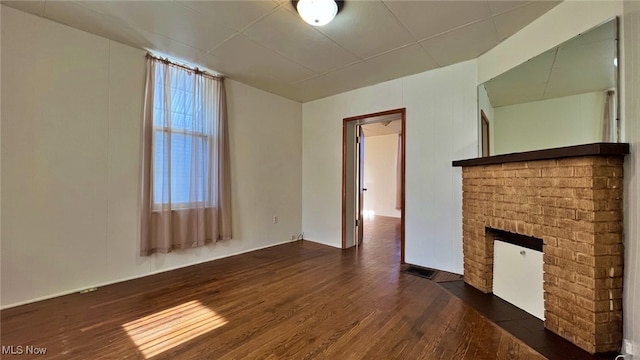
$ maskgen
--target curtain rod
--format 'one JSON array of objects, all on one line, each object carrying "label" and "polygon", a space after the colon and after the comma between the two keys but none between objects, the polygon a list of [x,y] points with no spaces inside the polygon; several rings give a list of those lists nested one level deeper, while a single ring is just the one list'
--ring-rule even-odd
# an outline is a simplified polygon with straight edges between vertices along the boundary
[{"label": "curtain rod", "polygon": [[217,80],[224,80],[224,76],[218,76],[210,74],[207,72],[203,71],[196,67],[192,67],[178,63],[172,61],[167,58],[162,58],[154,55],[148,52],[145,57],[159,61],[168,65],[175,66],[186,70],[190,72]]}]

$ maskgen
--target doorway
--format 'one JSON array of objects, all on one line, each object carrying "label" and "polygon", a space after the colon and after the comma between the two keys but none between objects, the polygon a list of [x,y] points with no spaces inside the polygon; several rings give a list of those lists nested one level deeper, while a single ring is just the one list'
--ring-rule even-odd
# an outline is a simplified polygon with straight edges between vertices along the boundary
[{"label": "doorway", "polygon": [[364,180],[365,139],[363,125],[377,124],[388,125],[392,122],[399,121],[399,132],[397,149],[398,155],[398,184],[397,189],[389,189],[389,191],[397,192],[397,201],[400,214],[400,261],[404,264],[405,256],[405,171],[406,163],[405,159],[406,147],[406,108],[402,108],[387,111],[351,117],[343,119],[343,150],[342,173],[342,249],[362,246],[365,222],[363,205],[367,190]]}]

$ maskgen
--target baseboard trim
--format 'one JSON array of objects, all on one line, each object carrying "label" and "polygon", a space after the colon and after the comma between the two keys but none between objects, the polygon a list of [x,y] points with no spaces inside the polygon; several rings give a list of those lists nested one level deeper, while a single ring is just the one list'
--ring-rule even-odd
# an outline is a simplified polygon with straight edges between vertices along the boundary
[{"label": "baseboard trim", "polygon": [[317,244],[328,246],[334,248],[341,249],[341,246],[337,246],[333,244],[328,243],[320,241],[313,240],[305,238],[302,240],[305,241],[311,242]]},{"label": "baseboard trim", "polygon": [[173,267],[158,270],[143,274],[100,283],[85,286],[71,290],[56,293],[6,305],[0,306],[0,310],[3,310],[19,306],[46,300],[79,292],[86,289],[98,288],[118,283],[141,278],[179,269],[204,263],[243,254],[268,248],[293,242],[290,240],[280,242],[246,250],[233,253],[223,256],[216,257],[204,260]]}]

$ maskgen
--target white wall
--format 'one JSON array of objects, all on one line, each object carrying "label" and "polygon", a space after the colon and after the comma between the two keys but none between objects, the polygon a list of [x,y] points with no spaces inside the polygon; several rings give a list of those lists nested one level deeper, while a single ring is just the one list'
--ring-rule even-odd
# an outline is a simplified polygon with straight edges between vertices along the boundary
[{"label": "white wall", "polygon": [[365,187],[367,191],[364,196],[364,211],[371,210],[375,212],[375,215],[400,218],[401,214],[400,210],[396,209],[397,179],[397,168],[398,134],[390,134],[388,135],[370,136],[365,138],[364,177]]},{"label": "white wall", "polygon": [[[1,212],[2,216],[1,273],[1,306],[7,307],[85,288],[150,274],[289,241],[290,235],[301,231],[301,104],[232,81],[227,81],[233,193],[234,239],[206,247],[139,258],[139,169],[140,135],[145,62],[143,51],[2,6],[2,125]],[[272,224],[272,215],[279,215],[279,224]]]},{"label": "white wall", "polygon": [[623,30],[624,38],[623,44],[624,58],[622,63],[624,76],[624,97],[625,141],[631,143],[631,154],[626,157],[624,173],[625,210],[625,253],[624,296],[624,336],[628,343],[632,344],[634,359],[640,359],[640,2],[634,1],[624,2]]},{"label": "white wall", "polygon": [[603,121],[605,92],[592,92],[582,94],[494,108],[494,115],[493,138],[495,154],[502,154],[590,143],[603,141]]},{"label": "white wall", "polygon": [[458,273],[462,273],[461,169],[451,167],[451,160],[478,157],[476,73],[476,61],[469,61],[454,65],[352,91],[303,104],[303,227],[305,238],[337,247],[341,247],[341,204],[342,118],[397,108],[406,107],[406,232],[406,262]]}]

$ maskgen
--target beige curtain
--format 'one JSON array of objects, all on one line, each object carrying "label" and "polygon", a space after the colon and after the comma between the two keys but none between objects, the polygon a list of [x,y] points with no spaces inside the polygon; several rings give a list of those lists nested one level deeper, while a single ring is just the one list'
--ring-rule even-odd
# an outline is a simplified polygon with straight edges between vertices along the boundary
[{"label": "beige curtain", "polygon": [[396,209],[399,210],[402,208],[402,140],[403,142],[402,134],[399,134],[398,137],[397,153],[396,176]]},{"label": "beige curtain", "polygon": [[603,142],[615,142],[614,136],[615,132],[613,128],[613,123],[615,120],[615,111],[614,96],[615,92],[612,90],[608,90],[605,94],[605,98],[603,120]]},{"label": "beige curtain", "polygon": [[194,71],[148,55],[143,123],[143,140],[141,246],[140,253],[144,256],[157,252],[165,253],[177,249],[197,247],[219,240],[231,238],[231,225],[230,172],[226,101],[224,79]]}]

